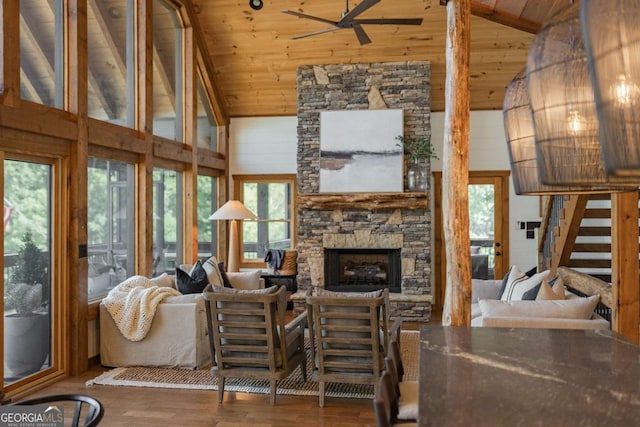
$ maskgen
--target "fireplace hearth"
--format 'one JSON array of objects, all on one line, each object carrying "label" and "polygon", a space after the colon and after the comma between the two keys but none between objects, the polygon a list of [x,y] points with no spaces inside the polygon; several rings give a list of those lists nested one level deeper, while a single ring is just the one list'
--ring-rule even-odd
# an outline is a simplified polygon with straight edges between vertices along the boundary
[{"label": "fireplace hearth", "polygon": [[401,292],[401,249],[342,248],[335,249],[324,248],[325,258],[324,262],[325,274],[325,289],[335,291],[369,291],[389,288],[390,292]]}]

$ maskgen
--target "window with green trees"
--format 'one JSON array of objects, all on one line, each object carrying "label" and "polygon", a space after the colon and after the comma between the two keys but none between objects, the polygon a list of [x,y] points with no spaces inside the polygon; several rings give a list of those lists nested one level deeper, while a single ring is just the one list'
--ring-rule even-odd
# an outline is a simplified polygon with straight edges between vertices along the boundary
[{"label": "window with green trees", "polygon": [[264,176],[233,176],[239,193],[238,197],[246,207],[257,215],[257,220],[242,220],[241,240],[242,244],[241,263],[245,265],[258,263],[262,264],[266,253],[270,249],[282,249],[293,248],[295,244],[294,228],[295,224],[295,207],[294,203],[295,185],[295,175],[266,175]]},{"label": "window with green trees", "polygon": [[134,275],[134,165],[126,163],[89,157],[88,162],[88,227],[89,289],[89,300],[107,295],[108,291],[129,276]]}]

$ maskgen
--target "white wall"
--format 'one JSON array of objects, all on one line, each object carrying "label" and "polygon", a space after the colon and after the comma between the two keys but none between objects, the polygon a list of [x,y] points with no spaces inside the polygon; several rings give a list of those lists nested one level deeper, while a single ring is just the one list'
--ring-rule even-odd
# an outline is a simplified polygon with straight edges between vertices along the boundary
[{"label": "white wall", "polygon": [[[231,119],[229,129],[229,167],[230,175],[239,174],[295,174],[297,169],[297,117],[281,117],[241,118]],[[233,194],[233,180],[230,184],[230,190]]]},{"label": "white wall", "polygon": [[[469,170],[509,170],[510,166],[504,132],[502,111],[473,111],[471,115],[470,126]],[[517,196],[514,192],[512,180],[509,178],[509,226],[510,264],[516,264],[522,269],[529,269],[537,265],[537,234],[535,239],[526,239],[526,232],[517,228],[517,221],[540,221],[539,196]],[[432,113],[431,119],[432,133],[432,141],[440,160],[432,160],[432,171],[442,171],[442,160],[444,133],[444,113]]]},{"label": "white wall", "polygon": [[[267,174],[296,173],[297,139],[297,117],[265,117],[263,118],[244,118],[232,119],[230,125],[230,174]],[[469,166],[471,170],[509,170],[509,161],[505,139],[501,111],[475,111],[471,113]],[[523,269],[529,269],[537,264],[537,239],[526,239],[525,230],[516,229],[516,221],[539,221],[539,196],[515,196],[511,180],[510,185],[510,242],[510,263],[519,265]],[[440,158],[442,153],[444,121],[444,113],[432,113],[431,121],[432,131],[432,141]],[[432,170],[437,171],[443,170],[441,160],[433,160]]]}]

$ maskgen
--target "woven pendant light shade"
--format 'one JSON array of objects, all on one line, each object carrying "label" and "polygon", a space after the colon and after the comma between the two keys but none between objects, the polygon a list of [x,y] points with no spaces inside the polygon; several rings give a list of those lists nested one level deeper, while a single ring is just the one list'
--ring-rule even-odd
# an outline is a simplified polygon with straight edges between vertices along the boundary
[{"label": "woven pendant light shade", "polygon": [[571,4],[557,12],[543,27],[532,42],[527,61],[527,78],[533,115],[539,176],[543,184],[551,185],[573,185],[606,188],[622,187],[633,188],[633,180],[627,178],[607,177],[601,162],[594,94],[590,81],[582,38],[578,4]]},{"label": "woven pendant light shade", "polygon": [[505,131],[509,153],[514,188],[516,195],[533,195],[579,193],[591,193],[598,192],[597,188],[572,186],[555,186],[542,184],[539,178],[535,144],[535,139],[532,114],[530,106],[530,100],[526,78],[526,68],[515,76],[506,89],[503,107],[503,115]]},{"label": "woven pendant light shade", "polygon": [[583,0],[580,9],[585,45],[594,91],[600,127],[600,142],[604,164],[607,173],[614,175],[635,175],[640,179],[640,1],[622,0]]}]

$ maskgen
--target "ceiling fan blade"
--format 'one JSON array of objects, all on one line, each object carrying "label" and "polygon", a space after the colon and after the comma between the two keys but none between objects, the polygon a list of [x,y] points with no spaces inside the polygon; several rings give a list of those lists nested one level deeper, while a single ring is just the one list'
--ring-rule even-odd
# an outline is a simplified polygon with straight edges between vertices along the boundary
[{"label": "ceiling fan blade", "polygon": [[360,45],[365,45],[371,43],[370,39],[362,27],[358,24],[353,24],[353,28],[360,43]]},{"label": "ceiling fan blade", "polygon": [[353,21],[354,23],[363,24],[371,24],[394,25],[421,25],[424,19],[420,18],[385,18],[380,18],[378,19],[358,19]]},{"label": "ceiling fan blade", "polygon": [[360,3],[350,11],[343,16],[339,23],[343,24],[352,20],[357,16],[381,1],[382,0],[364,0]]},{"label": "ceiling fan blade", "polygon": [[291,39],[299,39],[320,34],[326,33],[334,31],[341,29],[342,28],[336,27],[331,27],[331,28],[303,34],[291,37]]},{"label": "ceiling fan blade", "polygon": [[330,25],[335,26],[337,25],[337,21],[334,21],[318,17],[305,14],[290,10],[283,10],[280,12],[292,15],[300,18],[304,18],[318,21],[330,24]]}]

